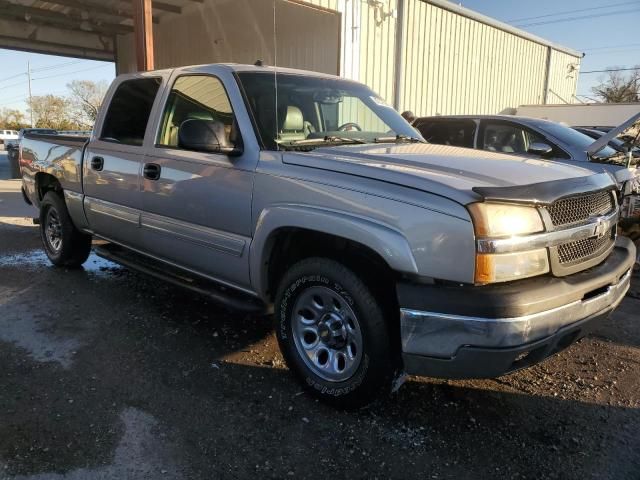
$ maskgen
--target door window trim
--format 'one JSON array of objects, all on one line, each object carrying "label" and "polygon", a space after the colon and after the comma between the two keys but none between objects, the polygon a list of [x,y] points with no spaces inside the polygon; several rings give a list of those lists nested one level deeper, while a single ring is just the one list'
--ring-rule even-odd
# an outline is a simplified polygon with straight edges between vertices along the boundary
[{"label": "door window trim", "polygon": [[[237,124],[237,119],[234,107],[225,84],[219,76],[215,74],[203,72],[196,73],[183,73],[178,75],[172,80],[171,84],[167,86],[164,101],[159,112],[154,133],[152,146],[154,149],[183,151],[194,152],[194,151],[174,146],[158,143],[164,121],[164,115],[169,102],[175,85],[180,78],[187,77],[210,77],[215,79],[221,84],[231,108],[234,120]],[[195,152],[210,155],[223,155],[217,153]],[[240,130],[238,125],[238,135],[242,138]]]},{"label": "door window trim", "polygon": [[[100,118],[96,120],[96,127],[100,120],[99,136],[96,128],[96,137],[94,142],[105,142],[111,145],[116,145],[126,150],[130,148],[141,149],[145,147],[148,131],[153,121],[155,106],[162,96],[163,89],[165,78],[161,75],[146,75],[124,78],[114,86],[113,92],[108,99],[108,106]],[[128,82],[138,81],[152,79],[158,80],[159,84],[158,89],[154,97],[149,114],[141,145],[136,145],[128,143],[124,143],[114,140],[109,140],[103,136],[105,126],[109,111],[110,106],[120,87],[124,84]]]},{"label": "door window trim", "polygon": [[[573,157],[556,143],[550,139],[545,133],[534,129],[529,126],[511,120],[503,119],[480,119],[480,124],[478,129],[477,144],[477,148],[483,151],[489,151],[484,148],[484,136],[487,125],[492,123],[500,125],[505,125],[518,128],[543,138],[544,141],[555,150],[563,152],[569,159],[573,160]],[[526,152],[522,153],[515,152],[511,153],[503,152],[495,152],[497,153],[501,153],[509,155],[532,155]],[[545,160],[559,159],[559,157],[550,157],[552,158],[539,157]],[[483,144],[482,148],[480,148],[480,143],[481,139]]]}]

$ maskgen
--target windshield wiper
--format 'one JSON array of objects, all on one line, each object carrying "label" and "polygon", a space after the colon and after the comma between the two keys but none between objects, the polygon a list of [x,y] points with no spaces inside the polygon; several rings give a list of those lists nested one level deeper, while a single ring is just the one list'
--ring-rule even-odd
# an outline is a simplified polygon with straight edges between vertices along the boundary
[{"label": "windshield wiper", "polygon": [[364,139],[333,136],[326,136],[324,137],[307,139],[293,140],[289,142],[279,142],[278,145],[286,149],[303,149],[307,148],[309,149],[321,146],[329,146],[345,144],[364,144],[368,143]]},{"label": "windshield wiper", "polygon": [[406,135],[402,134],[398,134],[394,136],[382,137],[378,137],[374,139],[374,143],[426,143],[425,141],[419,138]]}]

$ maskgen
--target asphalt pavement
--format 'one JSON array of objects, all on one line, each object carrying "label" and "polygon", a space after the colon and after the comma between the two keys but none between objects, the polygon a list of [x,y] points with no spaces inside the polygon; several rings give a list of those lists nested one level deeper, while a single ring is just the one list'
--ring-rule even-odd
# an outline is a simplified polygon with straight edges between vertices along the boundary
[{"label": "asphalt pavement", "polygon": [[[395,395],[356,412],[335,411],[304,394],[283,365],[268,317],[248,316],[225,310],[201,297],[92,256],[82,270],[52,268],[41,250],[38,229],[31,220],[34,210],[20,203],[19,182],[0,180],[0,480],[323,478],[378,479],[640,479],[640,278],[634,276],[631,292],[609,321],[592,335],[540,365],[495,380],[455,381],[410,377]],[[6,157],[0,154],[0,175],[6,175]]]}]

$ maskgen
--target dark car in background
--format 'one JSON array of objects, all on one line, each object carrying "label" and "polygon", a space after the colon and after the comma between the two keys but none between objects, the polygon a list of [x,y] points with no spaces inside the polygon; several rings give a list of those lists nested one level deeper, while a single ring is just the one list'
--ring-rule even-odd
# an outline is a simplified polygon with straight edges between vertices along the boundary
[{"label": "dark car in background", "polygon": [[47,135],[57,135],[58,131],[54,129],[38,128],[26,128],[20,130],[18,134],[18,138],[6,141],[5,144],[5,149],[7,153],[11,171],[11,178],[20,178],[19,157],[20,156],[19,151],[20,143],[26,132],[29,133]]}]

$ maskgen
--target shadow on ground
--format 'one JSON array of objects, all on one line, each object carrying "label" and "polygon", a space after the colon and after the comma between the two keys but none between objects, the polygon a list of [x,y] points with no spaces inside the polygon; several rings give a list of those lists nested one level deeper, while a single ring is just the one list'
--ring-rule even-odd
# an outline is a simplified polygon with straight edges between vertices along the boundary
[{"label": "shadow on ground", "polygon": [[540,366],[493,381],[443,381],[411,378],[394,396],[357,412],[338,412],[315,401],[302,392],[283,365],[268,318],[240,315],[227,311],[198,296],[91,256],[84,269],[68,270],[51,267],[39,249],[36,227],[0,224],[0,412],[0,479],[50,480],[170,478],[174,479],[301,478],[588,478],[637,479],[640,468],[639,350],[636,345],[640,326],[631,320],[638,303],[623,303],[627,333],[619,335],[615,323],[598,333],[607,339],[589,338]]}]

